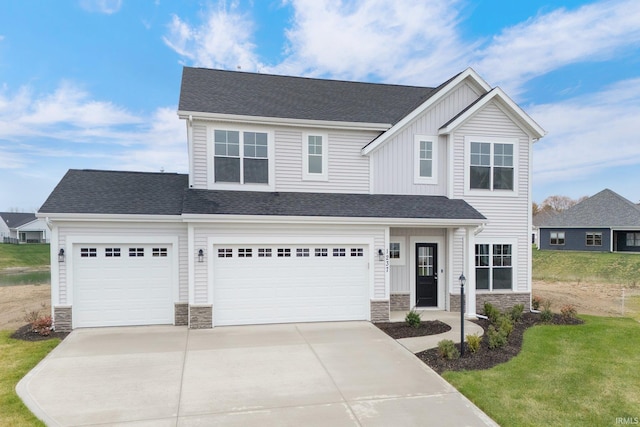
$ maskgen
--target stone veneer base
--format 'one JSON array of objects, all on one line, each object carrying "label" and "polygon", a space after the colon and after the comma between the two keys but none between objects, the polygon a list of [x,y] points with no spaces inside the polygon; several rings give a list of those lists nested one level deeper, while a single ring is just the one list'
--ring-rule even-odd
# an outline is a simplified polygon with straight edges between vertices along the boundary
[{"label": "stone veneer base", "polygon": [[[486,293],[476,294],[476,313],[484,313],[484,303],[489,302],[497,308],[502,311],[511,309],[514,305],[521,304],[524,306],[524,310],[528,311],[530,308],[531,293],[517,293]],[[460,311],[460,294],[450,294],[450,312]]]},{"label": "stone veneer base", "polygon": [[384,300],[380,301],[371,301],[371,322],[388,322],[390,317],[390,311],[389,313],[390,305],[388,300]]},{"label": "stone veneer base", "polygon": [[189,317],[190,315],[189,327],[192,329],[203,329],[212,328],[212,305],[189,305]]},{"label": "stone veneer base", "polygon": [[184,326],[188,325],[189,321],[189,307],[188,303],[175,303],[174,308],[174,324],[177,326]]},{"label": "stone veneer base", "polygon": [[60,332],[70,332],[72,329],[72,306],[54,306],[54,321],[53,325],[55,331]]},{"label": "stone veneer base", "polygon": [[390,311],[410,311],[410,294],[390,294]]}]

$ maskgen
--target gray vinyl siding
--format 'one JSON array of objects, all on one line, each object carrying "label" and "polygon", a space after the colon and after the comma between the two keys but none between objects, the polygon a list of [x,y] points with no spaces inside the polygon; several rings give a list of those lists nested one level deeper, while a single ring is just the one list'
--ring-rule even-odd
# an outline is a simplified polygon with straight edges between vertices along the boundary
[{"label": "gray vinyl siding", "polygon": [[[391,228],[390,233],[390,239],[399,238],[404,239],[405,261],[405,265],[391,265],[390,270],[390,293],[410,293],[411,276],[415,273],[411,269],[410,264],[413,253],[410,246],[410,236],[446,237],[446,230],[442,229],[406,228]],[[438,264],[439,268],[446,269],[446,249],[441,252],[445,255],[445,259],[439,259]],[[444,280],[444,276],[441,278]]]},{"label": "gray vinyl siding", "polygon": [[447,180],[448,174],[447,147],[446,138],[440,137],[438,141],[438,177],[437,184],[414,184],[414,135],[426,135],[431,136],[438,135],[439,128],[480,96],[468,84],[462,83],[447,96],[409,123],[392,138],[384,143],[373,154],[373,181],[375,194],[404,194],[447,195]]},{"label": "gray vinyl siding", "polygon": [[[463,199],[489,219],[486,227],[476,238],[488,239],[495,244],[504,242],[508,239],[516,239],[516,246],[512,249],[516,255],[516,261],[513,291],[529,291],[530,282],[528,265],[529,261],[530,243],[529,171],[529,160],[531,145],[530,137],[497,106],[495,101],[487,105],[456,130],[452,137],[455,149],[454,154],[454,168],[453,197]],[[469,149],[465,144],[465,136],[504,138],[512,138],[518,141],[518,152],[514,154],[514,160],[517,166],[515,187],[518,193],[507,193],[498,191],[470,192],[465,188],[465,176],[468,172],[465,168],[465,150]],[[456,238],[455,247],[461,244]]]},{"label": "gray vinyl siding", "polygon": [[306,132],[327,133],[327,130],[319,130],[307,129],[303,130],[293,129],[278,129],[274,132],[275,138],[275,144],[276,191],[332,192],[339,193],[369,193],[369,159],[361,154],[361,149],[379,134],[376,132],[328,131],[328,181],[311,181],[303,180],[303,136]]},{"label": "gray vinyl siding", "polygon": [[208,178],[207,170],[208,166],[207,151],[207,126],[201,123],[195,122],[192,130],[193,146],[193,171],[191,171],[193,178],[193,188],[206,189],[208,184],[207,182]]},{"label": "gray vinyl siding", "polygon": [[[540,228],[540,237],[539,248],[542,250],[560,250],[579,251],[602,252],[609,252],[611,246],[610,229],[604,228]],[[602,233],[602,246],[586,246],[586,233],[591,232]],[[551,232],[565,232],[565,243],[562,245],[551,245],[550,240],[550,236]],[[617,241],[619,245],[620,240]]]},{"label": "gray vinyl siding", "polygon": [[[333,237],[337,239],[373,239],[373,245],[369,251],[374,251],[385,246],[385,227],[359,226],[340,226],[300,225],[292,224],[288,225],[250,224],[239,225],[229,224],[196,224],[194,232],[195,248],[207,248],[210,252],[208,245],[210,237],[215,242],[216,238],[239,238],[246,242],[248,238],[256,244],[276,241],[281,242],[288,237],[296,239],[296,245],[302,239],[312,242],[314,237],[325,239]],[[195,263],[194,278],[195,278],[194,299],[195,304],[212,304],[209,299],[208,261],[203,263]],[[374,269],[373,299],[386,299],[384,262],[375,262],[369,267]]]},{"label": "gray vinyl siding", "polygon": [[[179,298],[179,302],[188,302],[188,260],[187,227],[183,224],[169,224],[163,225],[139,222],[125,222],[119,223],[105,222],[97,223],[60,223],[59,228],[59,247],[64,247],[69,257],[73,255],[71,249],[67,247],[67,238],[71,236],[90,236],[94,237],[115,236],[122,236],[131,237],[135,236],[146,237],[158,237],[162,236],[173,237],[178,237],[178,247],[175,252],[178,257]],[[59,305],[72,304],[68,299],[67,267],[68,262],[59,263]]]}]

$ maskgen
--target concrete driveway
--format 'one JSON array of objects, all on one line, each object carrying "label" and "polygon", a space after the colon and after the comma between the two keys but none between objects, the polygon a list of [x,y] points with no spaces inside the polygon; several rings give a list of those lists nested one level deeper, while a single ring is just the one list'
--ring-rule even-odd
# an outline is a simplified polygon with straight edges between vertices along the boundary
[{"label": "concrete driveway", "polygon": [[228,327],[221,327],[208,330],[190,330],[185,327],[159,326],[76,330],[18,384],[17,392],[32,411],[49,425],[80,426],[92,425],[161,426],[425,426],[487,426],[495,423],[406,349],[368,322],[340,322]]}]

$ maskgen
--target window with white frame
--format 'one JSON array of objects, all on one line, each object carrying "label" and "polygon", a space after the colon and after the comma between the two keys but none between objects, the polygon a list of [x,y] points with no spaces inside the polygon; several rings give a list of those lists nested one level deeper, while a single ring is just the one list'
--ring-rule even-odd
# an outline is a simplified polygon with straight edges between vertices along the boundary
[{"label": "window with white frame", "polygon": [[475,244],[476,290],[511,290],[513,287],[513,257],[511,244]]},{"label": "window with white frame", "polygon": [[414,183],[419,184],[437,184],[437,154],[438,140],[437,136],[416,135],[414,139]]},{"label": "window with white frame", "polygon": [[640,247],[640,233],[627,232],[626,235],[626,246],[629,247]]},{"label": "window with white frame", "polygon": [[262,184],[269,184],[269,157],[268,134],[264,132],[243,131],[215,129],[213,133],[214,155],[214,182],[221,183]]},{"label": "window with white frame", "polygon": [[515,180],[516,175],[515,166],[515,158],[517,151],[517,146],[515,141],[512,142],[484,140],[477,138],[467,137],[467,148],[469,152],[468,161],[469,181],[468,186],[470,190],[509,191],[514,191],[516,187]]},{"label": "window with white frame", "polygon": [[404,239],[400,238],[391,238],[389,245],[389,257],[391,265],[405,265],[405,256]]},{"label": "window with white frame", "polygon": [[304,134],[303,139],[303,179],[308,180],[328,180],[328,136],[325,134]]},{"label": "window with white frame", "polygon": [[553,231],[551,232],[550,233],[550,245],[564,245],[565,243],[565,232]]},{"label": "window with white frame", "polygon": [[586,246],[602,246],[602,232],[586,232]]}]

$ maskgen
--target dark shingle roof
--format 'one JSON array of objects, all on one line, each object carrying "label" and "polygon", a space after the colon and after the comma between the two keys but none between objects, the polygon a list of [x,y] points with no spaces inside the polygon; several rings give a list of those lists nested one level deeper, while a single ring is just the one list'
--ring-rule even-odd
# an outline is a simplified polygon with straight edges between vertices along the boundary
[{"label": "dark shingle roof", "polygon": [[370,123],[395,124],[436,92],[437,88],[354,82],[306,78],[198,68],[184,67],[180,94],[179,111],[185,111],[252,116],[282,118]]},{"label": "dark shingle roof", "polygon": [[486,218],[463,200],[449,199],[443,196],[387,195],[353,194],[321,193],[220,191],[190,189],[186,192],[183,210],[184,214],[245,215],[304,216],[385,218],[415,218],[465,220],[482,220]]},{"label": "dark shingle roof", "polygon": [[634,204],[625,198],[608,189],[606,189],[575,205],[563,212],[544,222],[541,226],[546,228],[553,227],[640,227],[640,209]]},{"label": "dark shingle roof", "polygon": [[188,176],[184,174],[128,172],[92,170],[69,170],[56,187],[40,209],[39,213],[71,213],[180,215],[182,208],[182,199],[184,190],[188,187]]},{"label": "dark shingle roof", "polygon": [[36,217],[34,213],[24,213],[4,212],[0,212],[0,217],[10,229],[15,228],[36,220]]}]

